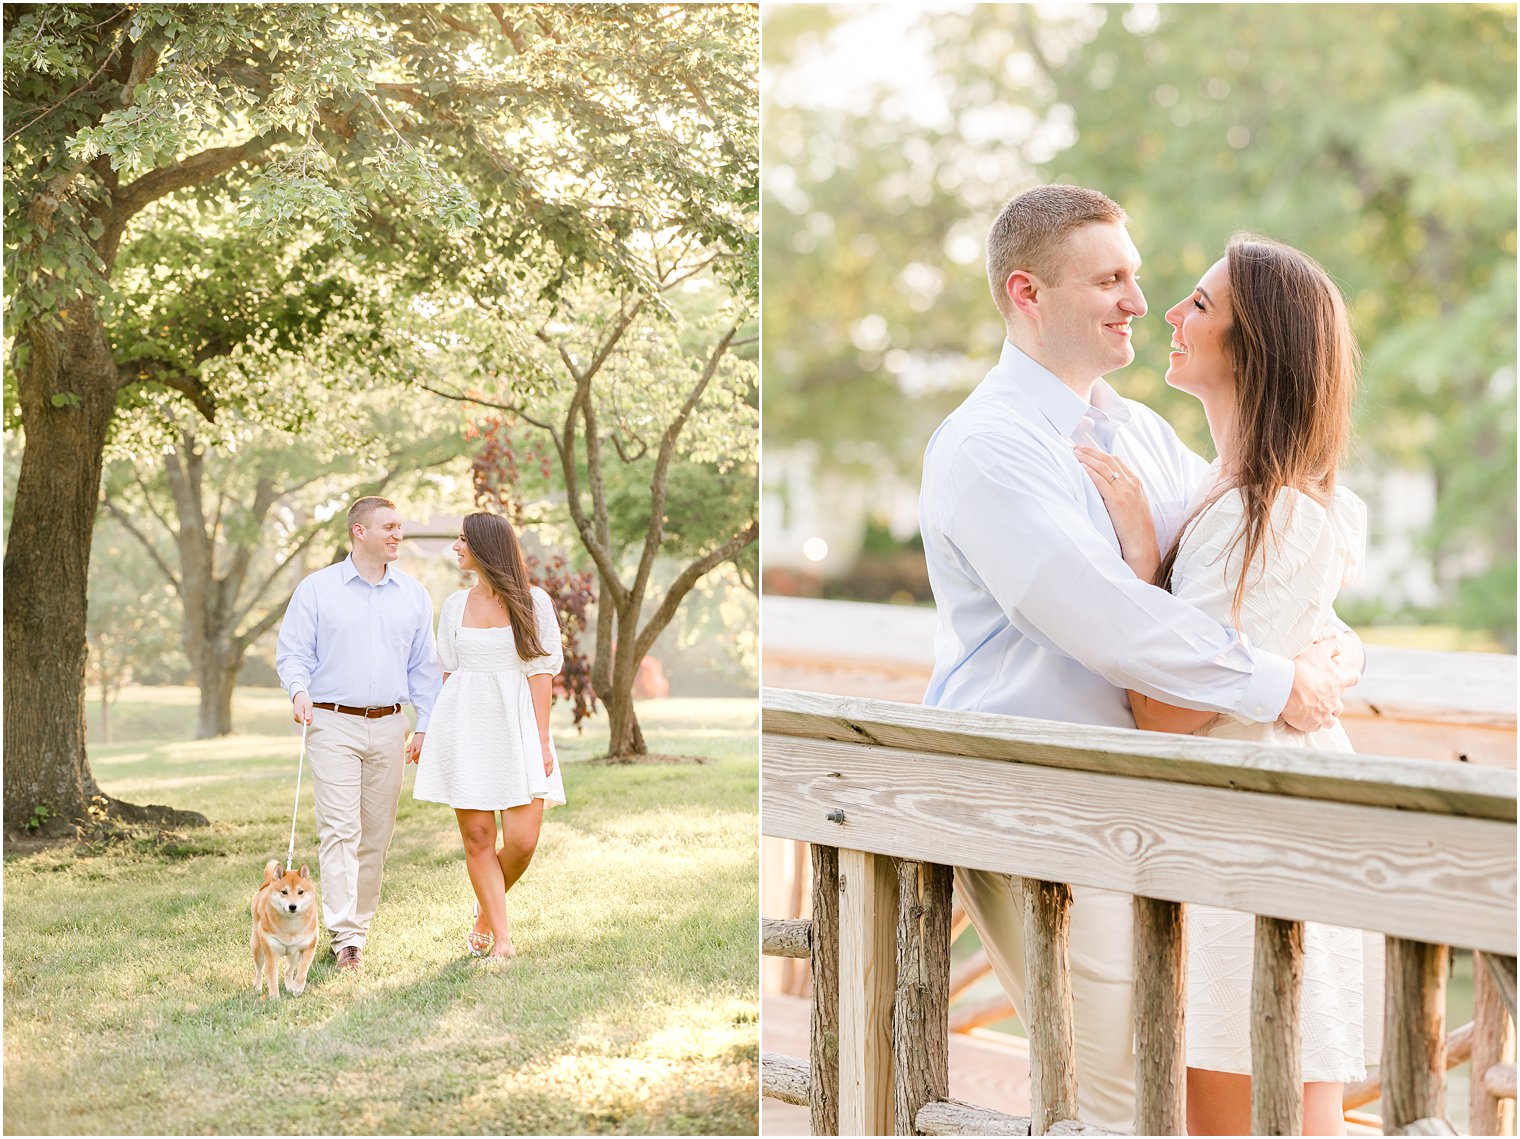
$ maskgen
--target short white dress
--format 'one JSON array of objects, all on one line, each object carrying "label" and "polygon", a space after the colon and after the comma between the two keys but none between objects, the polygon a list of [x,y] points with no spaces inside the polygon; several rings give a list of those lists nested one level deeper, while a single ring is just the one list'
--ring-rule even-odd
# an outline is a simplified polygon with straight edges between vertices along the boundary
[{"label": "short white dress", "polygon": [[[1351,491],[1338,487],[1328,509],[1300,491],[1281,491],[1273,505],[1271,531],[1248,579],[1238,622],[1252,645],[1292,659],[1309,647],[1328,618],[1339,587],[1359,582],[1366,527],[1366,507]],[[1383,942],[1380,935],[1312,922],[1304,926],[1304,975],[1301,1010],[1303,1079],[1307,1082],[1356,1082],[1366,1077],[1366,1066],[1378,1064],[1382,1038]],[[1250,1075],[1250,1016],[1255,917],[1208,905],[1187,906],[1188,973],[1186,1027],[1188,1067]],[[1172,591],[1227,625],[1231,623],[1234,593],[1244,555],[1241,533],[1244,509],[1240,493],[1231,489],[1206,510],[1186,535],[1174,567]],[[1264,724],[1220,714],[1193,734],[1350,753],[1351,745],[1342,726],[1302,734],[1280,722]]]},{"label": "short white dress", "polygon": [[446,803],[455,809],[502,810],[542,799],[547,807],[565,803],[561,766],[556,756],[553,772],[546,777],[528,680],[529,676],[558,673],[563,665],[560,631],[552,600],[542,588],[531,589],[540,640],[547,654],[527,661],[519,656],[512,628],[466,628],[461,626],[468,590],[457,591],[442,604],[437,641],[442,670],[450,674],[440,691],[425,734],[414,790],[414,799]]}]

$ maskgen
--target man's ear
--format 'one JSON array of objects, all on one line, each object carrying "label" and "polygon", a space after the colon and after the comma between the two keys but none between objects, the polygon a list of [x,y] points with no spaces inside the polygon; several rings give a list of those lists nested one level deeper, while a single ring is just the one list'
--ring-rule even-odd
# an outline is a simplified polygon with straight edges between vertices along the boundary
[{"label": "man's ear", "polygon": [[1044,287],[1043,283],[1031,273],[1025,270],[1014,270],[1005,281],[1004,288],[1010,313],[1019,312],[1031,317],[1037,317],[1040,295]]}]

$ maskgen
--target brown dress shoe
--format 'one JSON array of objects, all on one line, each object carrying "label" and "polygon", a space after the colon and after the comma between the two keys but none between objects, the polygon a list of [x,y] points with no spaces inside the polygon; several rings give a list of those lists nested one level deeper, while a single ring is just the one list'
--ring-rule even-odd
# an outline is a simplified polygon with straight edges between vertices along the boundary
[{"label": "brown dress shoe", "polygon": [[360,947],[353,945],[347,945],[336,952],[336,966],[338,970],[358,970],[362,968],[361,952]]}]

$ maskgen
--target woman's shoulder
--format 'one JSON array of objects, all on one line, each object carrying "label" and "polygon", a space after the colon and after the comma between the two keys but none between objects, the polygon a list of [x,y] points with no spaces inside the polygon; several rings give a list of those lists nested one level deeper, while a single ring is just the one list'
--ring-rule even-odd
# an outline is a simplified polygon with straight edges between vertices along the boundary
[{"label": "woman's shoulder", "polygon": [[461,588],[448,595],[444,600],[442,608],[446,610],[462,607],[466,602],[470,592],[469,588]]},{"label": "woman's shoulder", "polygon": [[554,603],[553,599],[547,591],[538,585],[531,585],[529,590],[530,596],[536,606],[541,607],[553,607]]}]

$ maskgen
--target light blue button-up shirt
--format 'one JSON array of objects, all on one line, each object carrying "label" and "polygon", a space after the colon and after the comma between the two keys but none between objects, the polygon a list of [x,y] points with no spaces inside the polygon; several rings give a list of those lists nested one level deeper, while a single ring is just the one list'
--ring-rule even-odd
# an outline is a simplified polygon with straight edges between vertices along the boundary
[{"label": "light blue button-up shirt", "polygon": [[938,616],[934,669],[924,703],[928,705],[1119,727],[1134,727],[1125,688],[1175,705],[1231,713],[1264,723],[1278,718],[1288,698],[1295,670],[1290,660],[1258,649],[1193,606],[1137,578],[1122,558],[1116,534],[1100,495],[1073,453],[1073,434],[1098,428],[1146,487],[1163,550],[1184,520],[1189,493],[1207,471],[1207,463],[1187,449],[1164,420],[1142,404],[1126,400],[1100,379],[1090,406],[1025,353],[1005,341],[999,364],[932,436],[925,455],[919,519]]},{"label": "light blue button-up shirt", "polygon": [[411,702],[417,714],[416,731],[425,731],[442,679],[432,626],[432,602],[425,588],[413,578],[389,564],[381,581],[373,586],[360,575],[351,557],[306,576],[293,594],[278,635],[276,666],[279,679],[291,697],[305,690],[314,702],[331,702],[366,708]]}]

